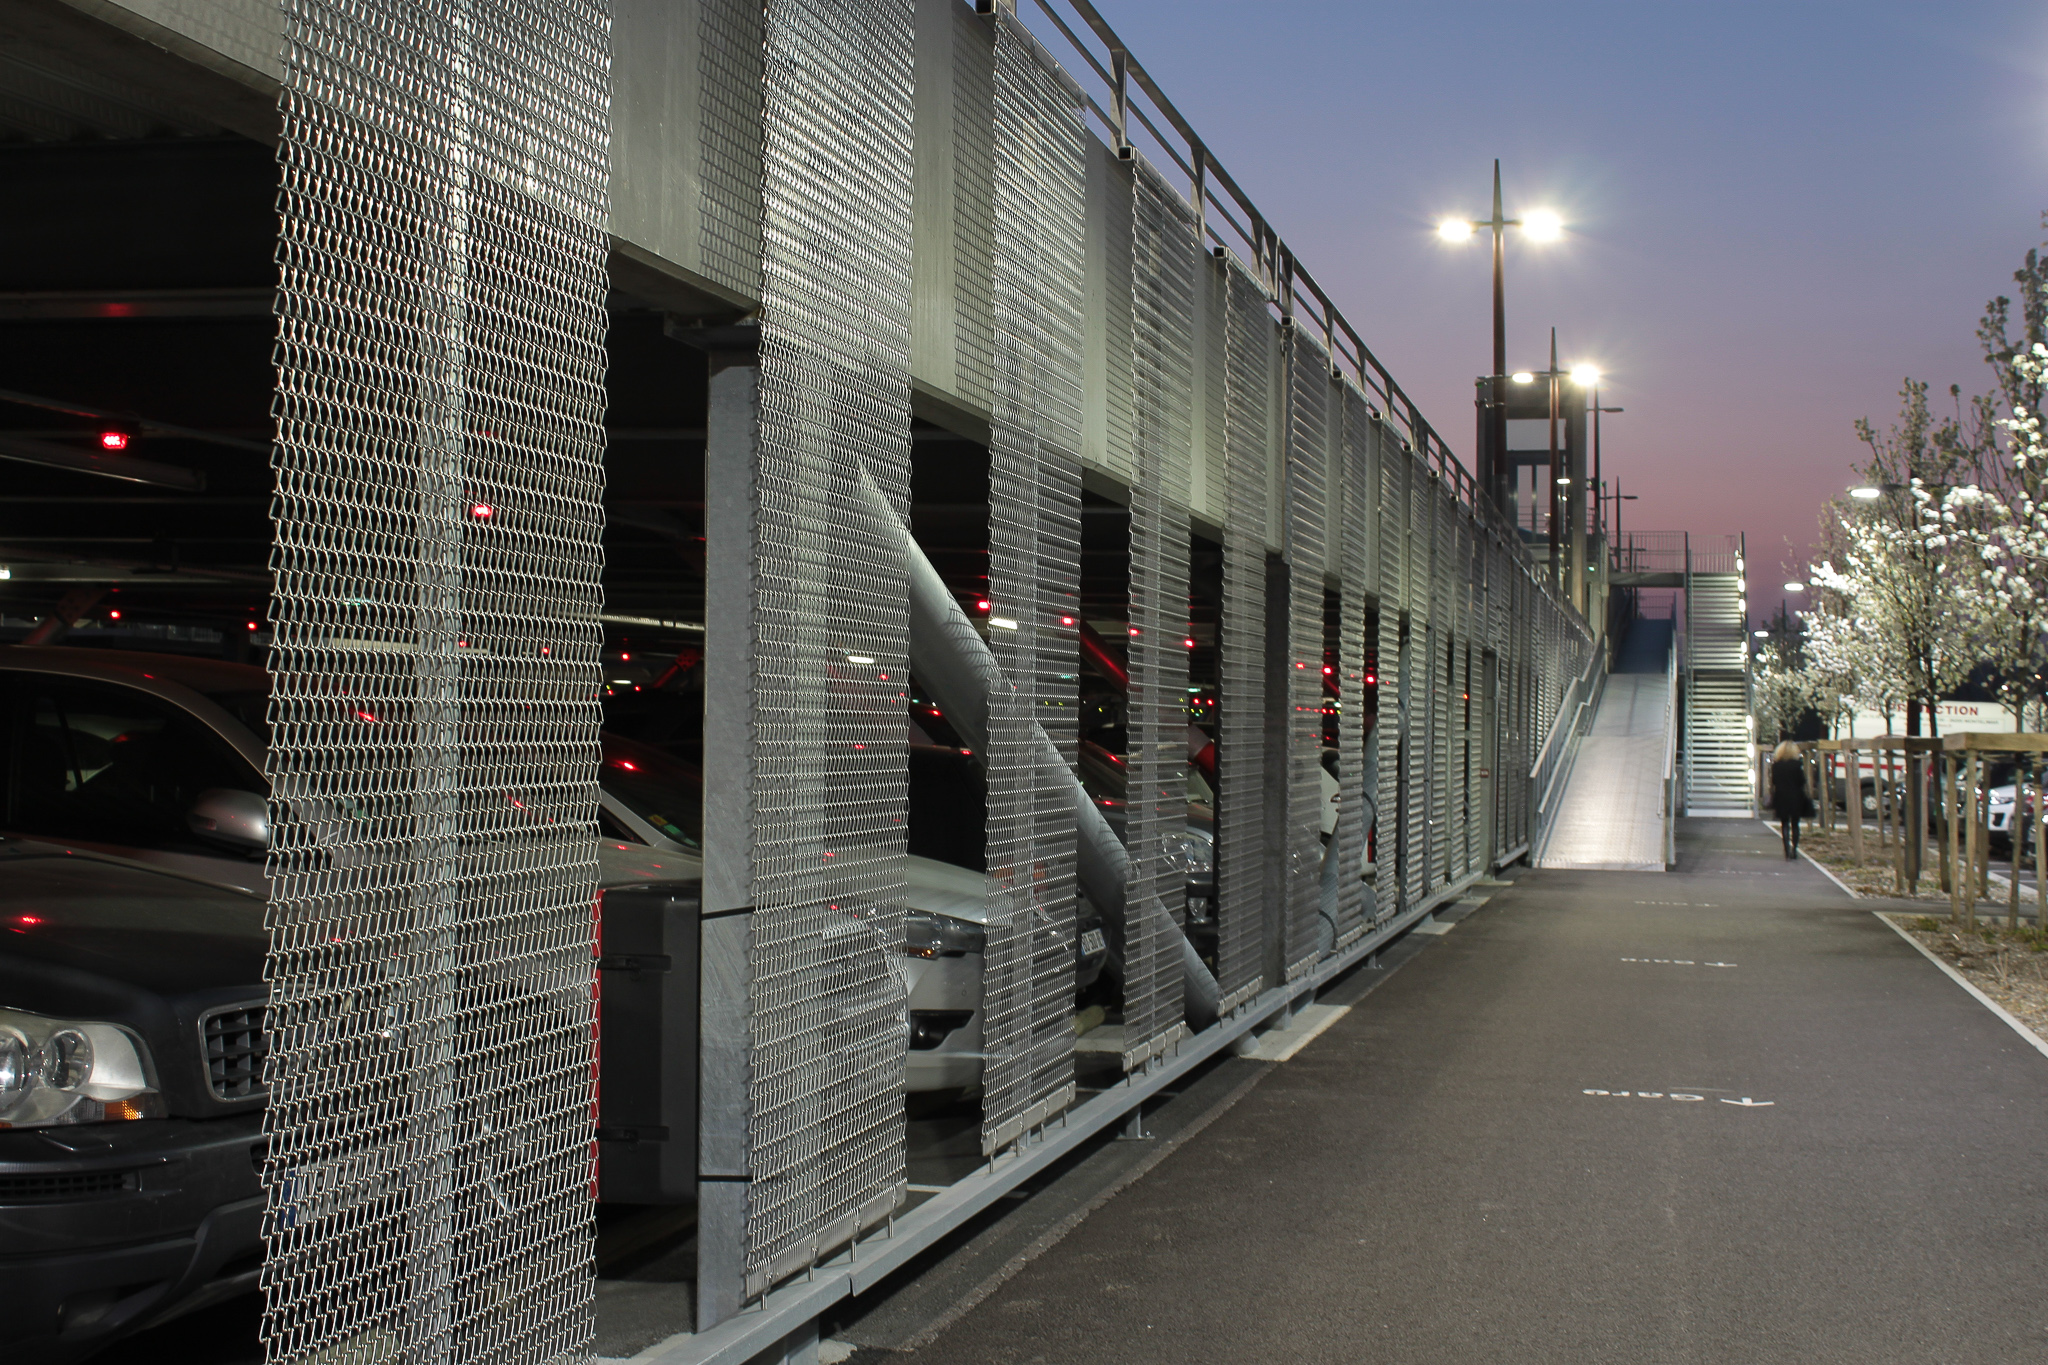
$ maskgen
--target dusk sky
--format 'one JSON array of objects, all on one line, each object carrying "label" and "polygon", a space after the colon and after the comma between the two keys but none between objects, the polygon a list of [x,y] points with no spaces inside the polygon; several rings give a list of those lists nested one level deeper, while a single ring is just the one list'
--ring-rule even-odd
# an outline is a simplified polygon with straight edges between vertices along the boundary
[{"label": "dusk sky", "polygon": [[1753,616],[1776,610],[1780,570],[1801,578],[1820,503],[1853,482],[1854,418],[1892,421],[1905,375],[1981,391],[1992,383],[1972,336],[1986,299],[2012,290],[2011,273],[2041,237],[2048,180],[2048,8],[2011,0],[1934,3],[1594,3],[1417,5],[1199,0],[1098,0],[1098,7],[1469,466],[1473,444],[1472,379],[1490,365],[1489,256],[1483,239],[1447,248],[1432,233],[1439,216],[1487,214],[1492,158],[1503,160],[1507,213],[1552,207],[1571,225],[1566,241],[1543,247],[1510,239],[1506,282],[1510,367],[1541,368],[1553,323],[1564,362],[1593,361],[1609,374],[1602,402],[1627,408],[1603,429],[1606,472],[1632,494],[1625,527],[1749,534]]}]

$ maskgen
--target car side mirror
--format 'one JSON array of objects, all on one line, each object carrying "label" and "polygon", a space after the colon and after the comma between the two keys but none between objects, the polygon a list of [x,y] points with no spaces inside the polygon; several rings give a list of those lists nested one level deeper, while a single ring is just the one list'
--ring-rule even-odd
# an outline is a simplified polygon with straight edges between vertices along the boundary
[{"label": "car side mirror", "polygon": [[255,853],[266,850],[268,843],[268,814],[266,798],[247,791],[231,789],[209,789],[201,792],[186,816],[188,826],[194,835],[201,839],[238,852]]}]

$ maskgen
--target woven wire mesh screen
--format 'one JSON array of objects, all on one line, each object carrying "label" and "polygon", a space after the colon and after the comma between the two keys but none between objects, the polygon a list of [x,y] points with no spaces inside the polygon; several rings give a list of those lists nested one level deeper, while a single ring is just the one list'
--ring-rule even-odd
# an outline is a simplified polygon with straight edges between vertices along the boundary
[{"label": "woven wire mesh screen", "polygon": [[1378,786],[1375,889],[1380,915],[1396,914],[1404,898],[1406,855],[1405,716],[1402,702],[1404,681],[1402,638],[1407,605],[1407,456],[1382,422],[1374,424],[1379,482],[1376,509],[1380,529],[1376,540],[1379,629],[1377,644],[1378,714],[1375,731],[1378,754]]},{"label": "woven wire mesh screen", "polygon": [[987,868],[989,905],[983,990],[984,1078],[982,1148],[992,1153],[1072,1103],[1076,829],[1072,774],[1078,743],[1078,644],[1080,552],[1081,326],[1085,197],[1084,131],[1074,94],[1013,20],[997,19],[994,59],[994,396],[990,451],[990,643],[1008,686],[994,688],[989,700]]},{"label": "woven wire mesh screen", "polygon": [[1296,327],[1287,330],[1287,401],[1284,553],[1289,566],[1286,864],[1286,906],[1283,963],[1287,981],[1312,968],[1328,926],[1322,922],[1321,761],[1323,738],[1323,687],[1326,526],[1331,490],[1328,485],[1331,366],[1327,354]]},{"label": "woven wire mesh screen", "polygon": [[953,257],[954,390],[972,404],[992,404],[991,387],[997,346],[993,308],[996,238],[993,178],[997,173],[994,141],[1001,116],[995,107],[997,75],[989,48],[997,36],[970,5],[952,7],[953,207],[951,242]]},{"label": "woven wire mesh screen", "polygon": [[1454,639],[1451,716],[1455,733],[1451,770],[1454,829],[1450,874],[1455,879],[1471,870],[1475,849],[1477,809],[1473,788],[1476,766],[1473,742],[1474,705],[1473,642],[1475,597],[1478,583],[1471,521],[1454,502],[1452,512],[1455,543],[1454,618],[1457,624]]},{"label": "woven wire mesh screen", "polygon": [[1443,884],[1451,872],[1451,850],[1455,841],[1452,771],[1453,759],[1452,734],[1457,622],[1454,609],[1457,567],[1455,534],[1450,499],[1440,479],[1430,482],[1428,508],[1432,524],[1432,549],[1430,565],[1431,625],[1431,652],[1429,660],[1430,718],[1429,886],[1433,889]]},{"label": "woven wire mesh screen", "polygon": [[761,288],[762,236],[761,120],[762,116],[763,6],[760,0],[698,0],[700,172],[699,256],[708,277],[746,298],[758,297]]},{"label": "woven wire mesh screen", "polygon": [[900,972],[905,855],[907,612],[900,524],[908,506],[911,104],[911,11],[907,0],[772,0],[765,22],[763,199],[765,218],[754,568],[752,935],[749,950],[751,1163],[743,1285],[748,1298],[888,1214],[904,1192],[905,987]]},{"label": "woven wire mesh screen", "polygon": [[1402,701],[1404,811],[1402,861],[1402,890],[1407,904],[1418,904],[1428,887],[1429,838],[1432,827],[1431,735],[1432,655],[1432,576],[1433,520],[1430,500],[1431,480],[1411,450],[1402,456],[1407,468],[1406,582],[1409,620],[1402,647],[1400,689]]},{"label": "woven wire mesh screen", "polygon": [[1335,947],[1341,949],[1364,932],[1371,913],[1371,895],[1363,878],[1368,812],[1377,792],[1368,790],[1364,687],[1368,585],[1370,581],[1371,423],[1362,394],[1347,384],[1342,387],[1337,461],[1342,473],[1342,497],[1332,502],[1341,526],[1339,629],[1336,669],[1338,815],[1332,850],[1336,863],[1338,890],[1334,925]]},{"label": "woven wire mesh screen", "polygon": [[1186,822],[1187,653],[1189,554],[1187,499],[1191,450],[1194,224],[1187,204],[1141,159],[1133,162],[1132,264],[1133,482],[1132,486],[1126,838],[1128,858],[1124,999],[1125,1068],[1139,1067],[1175,1043],[1184,1032],[1182,938],[1176,922],[1185,914],[1186,876],[1180,849]]},{"label": "woven wire mesh screen", "polygon": [[1266,540],[1269,478],[1271,321],[1264,289],[1232,260],[1223,267],[1226,356],[1224,368],[1226,475],[1220,639],[1221,679],[1218,731],[1219,827],[1217,976],[1222,1007],[1227,1013],[1264,989],[1262,944],[1266,858],[1264,792],[1265,756]]},{"label": "woven wire mesh screen", "polygon": [[518,8],[448,3],[289,0],[283,54],[271,676],[270,996],[263,1337],[270,1360],[558,1361],[587,1354],[593,1334],[591,906],[597,882],[598,677],[608,164],[608,14],[601,4],[564,0]]}]

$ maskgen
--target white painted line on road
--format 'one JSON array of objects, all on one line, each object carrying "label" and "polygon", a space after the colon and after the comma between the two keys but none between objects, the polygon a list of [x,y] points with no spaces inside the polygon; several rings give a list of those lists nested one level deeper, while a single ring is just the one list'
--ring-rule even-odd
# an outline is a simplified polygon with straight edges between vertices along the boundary
[{"label": "white painted line on road", "polygon": [[1719,908],[1717,903],[1695,903],[1687,901],[1653,900],[1635,900],[1632,904],[1651,906],[1665,906],[1687,908]]},{"label": "white painted line on road", "polygon": [[1662,965],[1704,966],[1711,968],[1733,968],[1739,964],[1715,961],[1709,962],[1699,962],[1695,960],[1655,959],[1647,959],[1632,957],[1623,957],[1618,960],[1623,962]]},{"label": "white painted line on road", "polygon": [[2008,1025],[2039,1052],[2048,1057],[2048,1043],[1969,981],[1896,924],[1884,912],[1872,911],[1880,920],[1930,962]]},{"label": "white painted line on road", "polygon": [[[1682,1102],[1705,1102],[1706,1096],[1697,1093],[1681,1092],[1635,1092],[1588,1088],[1582,1090],[1582,1094],[1589,1096],[1622,1098],[1665,1099]],[[1774,1107],[1775,1101],[1758,1101],[1746,1096],[1739,1099],[1720,1099],[1721,1103],[1747,1108]]]}]

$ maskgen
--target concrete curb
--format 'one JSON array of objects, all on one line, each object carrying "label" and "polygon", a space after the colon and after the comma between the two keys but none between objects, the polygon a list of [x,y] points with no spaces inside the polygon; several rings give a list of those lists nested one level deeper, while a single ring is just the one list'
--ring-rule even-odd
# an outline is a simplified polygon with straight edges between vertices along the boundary
[{"label": "concrete curb", "polygon": [[2048,1057],[2048,1043],[1949,965],[1944,962],[1889,918],[1887,912],[1873,910],[1871,913],[1947,976],[2008,1025],[2044,1057]]}]

